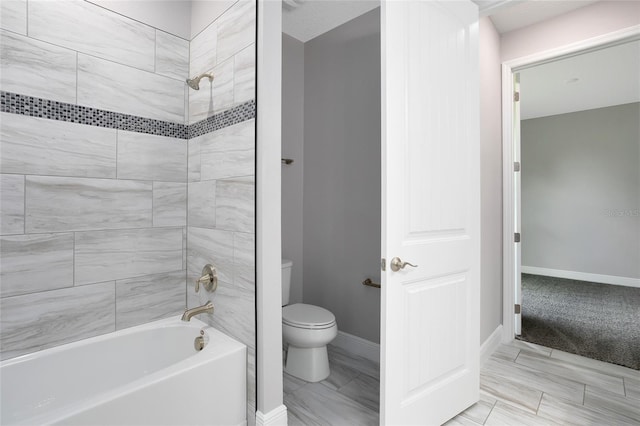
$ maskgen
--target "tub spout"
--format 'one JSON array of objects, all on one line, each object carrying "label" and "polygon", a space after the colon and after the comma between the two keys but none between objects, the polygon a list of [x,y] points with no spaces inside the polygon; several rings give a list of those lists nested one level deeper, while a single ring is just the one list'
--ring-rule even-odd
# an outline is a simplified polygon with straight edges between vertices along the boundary
[{"label": "tub spout", "polygon": [[214,313],[214,307],[211,301],[208,301],[206,304],[201,306],[190,309],[185,310],[184,314],[182,316],[182,321],[189,321],[194,316],[203,313]]}]

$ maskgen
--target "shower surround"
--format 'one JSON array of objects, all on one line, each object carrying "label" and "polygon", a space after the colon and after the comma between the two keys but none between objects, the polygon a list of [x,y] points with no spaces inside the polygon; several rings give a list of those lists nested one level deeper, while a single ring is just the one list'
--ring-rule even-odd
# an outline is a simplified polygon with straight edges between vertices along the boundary
[{"label": "shower surround", "polygon": [[[190,41],[85,1],[2,0],[1,10],[0,215],[0,311],[1,358],[5,359],[178,314],[211,298],[216,308],[215,315],[200,318],[248,345],[247,385],[249,416],[255,412],[255,255],[254,251],[255,53],[255,2],[239,0]],[[215,294],[195,293],[192,285],[206,262],[217,266],[221,285]],[[185,78],[212,70],[216,79],[201,81],[199,92],[186,87]]]}]

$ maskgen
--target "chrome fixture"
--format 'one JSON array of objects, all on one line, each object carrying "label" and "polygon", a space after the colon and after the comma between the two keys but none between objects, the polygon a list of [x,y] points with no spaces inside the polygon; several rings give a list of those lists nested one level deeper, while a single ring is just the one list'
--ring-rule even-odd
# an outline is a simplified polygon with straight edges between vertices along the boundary
[{"label": "chrome fixture", "polygon": [[213,74],[209,73],[204,73],[200,75],[191,79],[187,79],[186,82],[188,86],[195,90],[199,90],[199,83],[202,78],[206,77],[208,78],[210,82],[212,82],[214,78]]},{"label": "chrome fixture", "polygon": [[374,283],[369,277],[362,282],[363,285],[372,287],[377,288],[381,288],[381,285],[377,283]]},{"label": "chrome fixture", "polygon": [[391,270],[395,272],[399,271],[400,269],[404,269],[405,266],[418,267],[418,265],[415,265],[408,262],[403,262],[400,258],[396,257],[395,257],[390,261]]},{"label": "chrome fixture", "polygon": [[203,336],[197,336],[194,341],[194,348],[196,351],[200,351],[204,348],[205,344],[205,341]]},{"label": "chrome fixture", "polygon": [[190,309],[185,310],[184,314],[182,316],[181,321],[189,321],[193,316],[204,313],[208,313],[212,314],[214,311],[214,307],[211,301],[206,301],[208,302],[204,305]]},{"label": "chrome fixture", "polygon": [[216,291],[218,284],[218,280],[216,268],[210,264],[206,264],[202,270],[202,274],[200,278],[196,280],[195,287],[195,293],[199,292],[200,286],[202,284],[207,292],[211,292]]}]

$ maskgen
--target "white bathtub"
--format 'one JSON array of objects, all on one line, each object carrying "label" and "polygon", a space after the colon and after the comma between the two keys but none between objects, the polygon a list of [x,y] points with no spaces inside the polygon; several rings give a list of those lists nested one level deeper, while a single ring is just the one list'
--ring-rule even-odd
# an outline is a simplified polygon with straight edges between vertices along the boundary
[{"label": "white bathtub", "polygon": [[[185,323],[178,318],[170,318],[11,359],[0,363],[0,425],[36,425],[49,424],[82,425],[205,425],[246,425],[246,346],[194,318]],[[195,351],[194,340],[199,335],[203,329],[206,345],[202,351]]]}]

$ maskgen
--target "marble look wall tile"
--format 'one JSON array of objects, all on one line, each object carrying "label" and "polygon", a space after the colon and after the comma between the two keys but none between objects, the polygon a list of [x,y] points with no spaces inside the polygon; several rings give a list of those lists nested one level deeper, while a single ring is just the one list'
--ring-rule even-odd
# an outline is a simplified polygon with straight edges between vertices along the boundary
[{"label": "marble look wall tile", "polygon": [[183,81],[189,77],[189,41],[183,39],[162,31],[156,30],[156,55],[155,71],[156,73]]},{"label": "marble look wall tile", "polygon": [[104,229],[114,229],[132,227],[146,227],[152,225],[152,183],[148,182],[106,179],[71,178],[40,176],[26,176],[26,185],[25,228],[27,233],[77,230]]},{"label": "marble look wall tile", "polygon": [[153,227],[166,226],[186,226],[187,204],[187,183],[162,182],[153,182]]},{"label": "marble look wall tile", "polygon": [[114,282],[70,288],[5,298],[0,300],[0,330],[2,353],[2,358],[7,359],[20,355],[114,331],[115,327],[115,299]]},{"label": "marble look wall tile", "polygon": [[205,135],[195,138],[189,139],[188,144],[188,182],[200,181],[201,160],[200,153],[200,141],[207,135]]},{"label": "marble look wall tile", "polygon": [[61,233],[57,234],[45,234],[5,236],[1,238],[0,253],[0,276],[2,284],[0,288],[2,297],[13,296],[22,294],[68,287],[73,285],[73,252],[74,238],[72,233]]},{"label": "marble look wall tile", "polygon": [[188,222],[190,226],[205,228],[215,228],[216,224],[216,181],[203,181],[201,182],[191,182],[188,186]]},{"label": "marble look wall tile", "polygon": [[24,234],[24,176],[20,175],[1,174],[0,177],[0,235],[19,234]]},{"label": "marble look wall tile", "polygon": [[216,226],[220,229],[224,229],[243,232],[253,233],[255,228],[255,198],[254,183],[250,181],[236,180],[217,181],[216,194]]},{"label": "marble look wall tile", "polygon": [[116,178],[116,130],[21,115],[17,114],[1,113],[2,122],[0,129],[2,143],[0,147],[0,165],[5,173],[15,173],[60,176]]},{"label": "marble look wall tile", "polygon": [[234,56],[234,103],[241,103],[255,98],[255,44],[252,44]]},{"label": "marble look wall tile", "polygon": [[75,233],[75,284],[85,284],[108,280],[114,280],[179,270],[182,268],[182,230],[178,228],[154,228],[149,229],[79,232]]},{"label": "marble look wall tile", "polygon": [[23,35],[27,34],[27,0],[2,0],[0,3],[0,28],[6,30],[12,31]]},{"label": "marble look wall tile", "polygon": [[[255,417],[256,395],[256,365],[255,342],[255,332],[254,335],[254,340],[252,344],[247,346],[247,374],[246,378],[247,384],[247,404],[250,412],[252,411]],[[247,424],[255,424],[255,419],[253,422]]]},{"label": "marble look wall tile", "polygon": [[117,330],[181,314],[184,310],[186,305],[185,290],[186,271],[180,270],[161,274],[148,275],[141,277],[116,281],[116,326]]},{"label": "marble look wall tile", "polygon": [[201,80],[200,90],[196,91],[192,90],[189,95],[189,124],[205,119],[216,113],[233,106],[234,98],[234,62],[232,58],[213,68],[214,79],[212,83],[205,79]]},{"label": "marble look wall tile", "polygon": [[30,96],[45,98],[68,103],[76,104],[76,52],[6,31],[0,31],[0,89],[10,92],[14,92]]},{"label": "marble look wall tile", "polygon": [[189,72],[190,76],[195,76],[212,70],[216,64],[217,38],[218,27],[216,22],[214,22],[193,38],[190,43],[190,66]]},{"label": "marble look wall tile", "polygon": [[189,226],[187,239],[188,243],[187,251],[188,261],[187,259],[188,271],[187,279],[189,283],[194,282],[200,276],[202,268],[209,263],[213,264],[217,270],[220,285],[224,284],[225,286],[233,283],[233,232]]},{"label": "marble look wall tile", "polygon": [[186,141],[170,137],[123,131],[118,131],[117,175],[119,179],[131,179],[185,182],[187,173],[187,146]]},{"label": "marble look wall tile", "polygon": [[214,132],[203,135],[193,139],[199,142],[201,154],[206,155],[217,152],[237,151],[255,149],[255,119],[250,119]]},{"label": "marble look wall tile", "polygon": [[240,0],[221,16],[218,21],[217,46],[217,64],[231,57],[255,41],[256,36],[255,31],[256,13],[255,2],[251,0]]},{"label": "marble look wall tile", "polygon": [[255,157],[253,149],[239,151],[213,152],[206,151],[201,154],[201,180],[220,179],[224,179],[228,178],[246,176],[255,174]]},{"label": "marble look wall tile", "polygon": [[247,233],[234,233],[234,285],[250,289],[255,289],[255,235]]},{"label": "marble look wall tile", "polygon": [[212,300],[215,308],[214,314],[209,314],[201,315],[198,317],[219,330],[237,339],[246,345],[251,347],[255,347],[255,291],[236,286],[229,282],[220,280],[216,291],[213,295],[201,290],[198,294],[194,294],[192,286],[188,291],[188,307],[190,308],[204,304],[208,300]]},{"label": "marble look wall tile", "polygon": [[135,67],[143,70],[154,71],[155,29],[136,21],[85,1],[68,0],[63,2],[43,1],[30,1],[28,9],[28,22],[29,36],[41,40],[69,48],[77,51]]},{"label": "marble look wall tile", "polygon": [[81,105],[149,118],[184,124],[184,87],[185,83],[171,78],[82,54],[78,54],[78,92],[77,103]]}]

